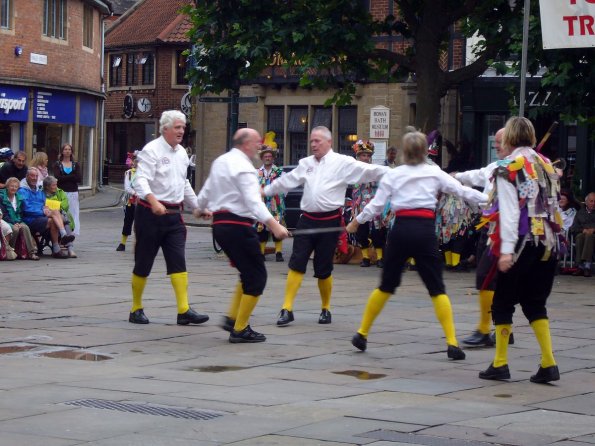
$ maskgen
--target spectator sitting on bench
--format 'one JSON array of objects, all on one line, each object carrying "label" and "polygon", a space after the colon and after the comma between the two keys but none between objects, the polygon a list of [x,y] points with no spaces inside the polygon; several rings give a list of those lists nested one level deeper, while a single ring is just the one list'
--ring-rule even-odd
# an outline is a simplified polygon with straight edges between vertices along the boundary
[{"label": "spectator sitting on bench", "polygon": [[580,276],[591,277],[591,267],[595,243],[595,192],[591,192],[586,196],[584,205],[577,213],[569,231],[575,235],[576,251],[576,256],[579,266],[578,270],[572,276]]},{"label": "spectator sitting on bench", "polygon": [[[69,204],[68,197],[64,191],[58,187],[58,179],[50,175],[43,179],[43,188],[46,198],[46,203],[50,208],[54,207],[58,209],[63,218],[64,226],[67,234],[71,234],[74,229],[74,220],[69,210]],[[77,256],[73,248],[73,242],[71,241],[67,243],[63,239],[61,243],[67,247],[69,258],[76,258]]]},{"label": "spectator sitting on bench", "polygon": [[52,256],[55,258],[68,258],[68,254],[63,254],[60,247],[60,239],[66,245],[74,240],[74,235],[67,235],[64,226],[62,216],[59,209],[53,210],[46,206],[46,196],[43,190],[38,190],[37,185],[39,174],[37,168],[29,168],[25,180],[25,185],[21,184],[18,194],[22,198],[23,219],[28,226],[33,234],[43,234],[49,231],[50,236],[52,243]]}]

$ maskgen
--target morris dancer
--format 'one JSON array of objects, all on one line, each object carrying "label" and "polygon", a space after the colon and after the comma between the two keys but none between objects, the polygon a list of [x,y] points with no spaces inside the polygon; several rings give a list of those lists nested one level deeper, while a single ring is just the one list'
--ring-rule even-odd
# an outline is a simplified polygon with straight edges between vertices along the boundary
[{"label": "morris dancer", "polygon": [[369,331],[375,319],[401,282],[402,269],[409,257],[414,257],[418,272],[431,297],[437,318],[443,328],[446,338],[448,358],[455,360],[465,359],[465,354],[458,346],[450,300],[446,293],[442,277],[442,262],[438,251],[434,219],[438,193],[442,192],[455,194],[473,203],[486,202],[487,196],[470,188],[463,186],[439,168],[426,163],[428,147],[426,136],[419,132],[411,132],[403,137],[404,164],[390,171],[382,178],[375,197],[347,227],[348,232],[355,232],[360,224],[371,220],[383,210],[386,202],[390,201],[395,217],[395,222],[389,236],[384,268],[382,272],[380,286],[370,294],[360,326],[351,343],[360,350],[366,351]]},{"label": "morris dancer", "polygon": [[[390,170],[388,167],[364,163],[356,160],[351,157],[334,152],[331,147],[332,135],[328,128],[321,126],[313,128],[310,137],[311,156],[301,159],[298,166],[293,171],[284,175],[263,190],[266,196],[273,196],[304,184],[304,190],[300,206],[303,212],[295,229],[307,229],[340,228],[342,216],[341,208],[344,204],[347,185],[352,183],[376,181],[386,172]],[[318,324],[330,324],[332,320],[330,309],[332,286],[333,257],[339,236],[338,232],[299,235],[295,237],[290,261],[285,293],[285,299],[277,321],[277,326],[285,326],[294,320],[293,304],[302,282],[310,255],[314,252],[314,275],[318,280],[318,286],[321,298],[321,311]]]}]

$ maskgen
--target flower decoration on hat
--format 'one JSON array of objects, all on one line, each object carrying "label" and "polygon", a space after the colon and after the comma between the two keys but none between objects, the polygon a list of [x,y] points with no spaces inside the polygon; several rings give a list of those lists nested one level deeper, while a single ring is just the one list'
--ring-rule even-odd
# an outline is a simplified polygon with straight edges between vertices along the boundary
[{"label": "flower decoration on hat", "polygon": [[434,130],[427,135],[428,149],[428,156],[438,156],[440,149],[442,145],[442,135],[438,130]]},{"label": "flower decoration on hat", "polygon": [[276,155],[277,156],[278,151],[276,147],[274,148],[267,145],[263,144],[260,149],[258,153],[261,160],[265,153],[271,153],[275,159]]},{"label": "flower decoration on hat", "polygon": [[356,157],[360,154],[362,153],[366,153],[373,154],[374,152],[374,145],[372,142],[368,141],[358,140],[357,142],[353,144],[352,148],[355,153]]},{"label": "flower decoration on hat", "polygon": [[136,150],[133,152],[127,152],[127,157],[126,162],[125,162],[127,167],[131,167],[133,161],[135,161],[138,153],[140,151]]}]

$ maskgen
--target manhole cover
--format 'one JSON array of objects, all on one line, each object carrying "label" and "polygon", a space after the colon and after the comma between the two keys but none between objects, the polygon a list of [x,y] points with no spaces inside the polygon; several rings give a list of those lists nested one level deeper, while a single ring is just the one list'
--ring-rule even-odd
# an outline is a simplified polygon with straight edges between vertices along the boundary
[{"label": "manhole cover", "polygon": [[5,354],[21,352],[27,351],[36,348],[36,346],[28,345],[9,345],[7,346],[0,346],[0,354]]},{"label": "manhole cover", "polygon": [[189,368],[188,371],[193,371],[213,373],[217,373],[231,371],[245,370],[248,367],[232,366],[222,366],[212,365],[214,366],[195,367]]},{"label": "manhole cover", "polygon": [[153,405],[145,403],[126,403],[108,400],[94,399],[85,399],[66,402],[62,404],[80,407],[111,410],[131,413],[178,418],[198,420],[208,420],[223,416],[224,413],[212,411],[170,407]]},{"label": "manhole cover", "polygon": [[370,373],[366,371],[354,370],[348,370],[344,371],[331,372],[337,374],[351,376],[361,380],[369,380],[378,379],[386,377],[386,374],[378,374]]},{"label": "manhole cover", "polygon": [[49,358],[71,359],[75,360],[96,361],[100,361],[112,359],[112,357],[105,355],[98,354],[84,351],[76,350],[59,350],[61,351],[56,351],[40,353],[40,356],[51,357]]}]

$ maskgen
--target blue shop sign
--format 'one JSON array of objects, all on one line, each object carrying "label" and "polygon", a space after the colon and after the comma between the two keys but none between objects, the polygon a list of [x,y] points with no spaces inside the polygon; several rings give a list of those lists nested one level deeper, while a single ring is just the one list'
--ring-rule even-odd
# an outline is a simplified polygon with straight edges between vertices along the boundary
[{"label": "blue shop sign", "polygon": [[36,92],[34,114],[33,118],[34,122],[56,123],[67,124],[75,124],[76,95],[54,90],[50,91],[44,90],[39,90]]},{"label": "blue shop sign", "polygon": [[28,117],[28,108],[27,104],[28,100],[28,89],[24,88],[2,85],[0,85],[0,121],[15,121],[26,122]]},{"label": "blue shop sign", "polygon": [[81,95],[79,103],[80,110],[79,111],[79,123],[81,126],[96,127],[96,119],[97,101],[95,97],[89,96],[85,96]]}]

